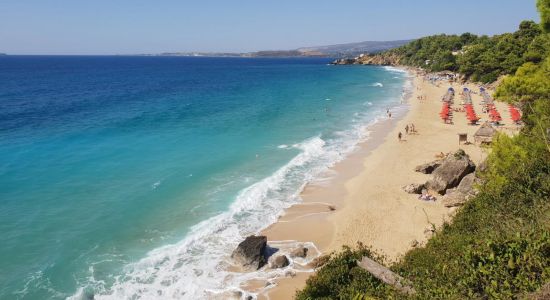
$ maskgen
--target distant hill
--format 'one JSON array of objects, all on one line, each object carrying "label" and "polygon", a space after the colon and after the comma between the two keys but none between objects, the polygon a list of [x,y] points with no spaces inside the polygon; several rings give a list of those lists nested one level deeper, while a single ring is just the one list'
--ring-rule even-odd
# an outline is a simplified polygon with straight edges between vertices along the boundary
[{"label": "distant hill", "polygon": [[350,57],[356,56],[363,53],[368,53],[372,54],[396,48],[407,44],[414,40],[398,40],[396,41],[368,41],[353,43],[330,45],[322,46],[306,47],[290,50],[268,50],[245,53],[224,53],[188,52],[181,52],[157,54],[155,55],[168,56],[199,56],[222,57],[333,57],[335,58]]},{"label": "distant hill", "polygon": [[402,46],[409,43],[413,41],[412,39],[410,40],[382,41],[368,41],[352,43],[341,44],[322,46],[310,47],[306,47],[295,49],[299,52],[304,53],[319,53],[324,56],[337,57],[346,57],[353,56],[364,53],[376,53],[395,48]]}]

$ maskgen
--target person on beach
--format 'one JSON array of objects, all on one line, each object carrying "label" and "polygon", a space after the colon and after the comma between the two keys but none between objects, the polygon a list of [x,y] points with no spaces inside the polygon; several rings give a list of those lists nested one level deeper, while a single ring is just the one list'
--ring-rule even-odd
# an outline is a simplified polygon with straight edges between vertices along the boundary
[{"label": "person on beach", "polygon": [[402,134],[400,131],[398,134],[398,141],[401,142],[402,138]]},{"label": "person on beach", "polygon": [[408,123],[405,127],[406,134],[409,134],[409,126]]}]

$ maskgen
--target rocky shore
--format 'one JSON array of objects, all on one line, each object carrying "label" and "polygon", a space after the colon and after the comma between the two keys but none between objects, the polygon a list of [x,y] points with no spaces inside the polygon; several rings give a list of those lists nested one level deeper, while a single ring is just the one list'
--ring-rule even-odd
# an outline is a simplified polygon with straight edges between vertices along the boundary
[{"label": "rocky shore", "polygon": [[362,54],[357,57],[353,58],[346,58],[338,59],[334,60],[331,64],[336,65],[369,65],[392,66],[399,66],[400,64],[401,56],[390,52],[383,52],[385,53],[373,54]]}]

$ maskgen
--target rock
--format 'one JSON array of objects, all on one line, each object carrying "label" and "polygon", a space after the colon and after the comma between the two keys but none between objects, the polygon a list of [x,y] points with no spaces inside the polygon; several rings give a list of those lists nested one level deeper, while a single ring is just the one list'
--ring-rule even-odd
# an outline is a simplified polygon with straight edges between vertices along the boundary
[{"label": "rock", "polygon": [[271,263],[271,267],[272,269],[283,268],[289,265],[290,263],[288,259],[285,255],[281,255],[274,258]]},{"label": "rock", "polygon": [[446,207],[453,207],[462,206],[466,201],[466,195],[456,190],[452,190],[447,192],[446,195],[441,198],[441,203]]},{"label": "rock", "polygon": [[354,64],[356,60],[355,59],[347,58],[343,58],[341,59],[337,59],[330,64],[337,65],[343,65]]},{"label": "rock", "polygon": [[408,193],[411,194],[421,194],[423,189],[425,188],[424,184],[410,184],[408,185],[403,187],[403,190]]},{"label": "rock", "polygon": [[475,175],[474,173],[470,173],[463,178],[457,188],[457,191],[466,195],[473,194],[473,186],[476,179]]},{"label": "rock", "polygon": [[441,200],[442,204],[447,207],[453,207],[462,206],[474,194],[473,185],[476,178],[474,173],[470,173],[463,178],[457,188],[447,190],[446,194]]},{"label": "rock", "polygon": [[246,270],[256,270],[260,268],[266,264],[266,256],[265,254],[267,242],[267,236],[255,236],[253,235],[248,237],[242,242],[241,242],[233,252],[231,257]]},{"label": "rock", "polygon": [[288,270],[286,271],[284,276],[287,277],[294,277],[296,276],[296,272],[293,270]]},{"label": "rock", "polygon": [[300,247],[290,252],[290,257],[292,258],[297,257],[304,258],[306,257],[308,252],[308,248],[304,247]]},{"label": "rock", "polygon": [[433,173],[433,178],[426,183],[426,188],[444,195],[446,190],[458,186],[463,177],[475,171],[475,165],[463,151],[459,150],[454,155],[450,155],[444,159],[441,165]]},{"label": "rock", "polygon": [[440,166],[441,166],[442,160],[437,160],[424,164],[420,165],[415,168],[415,171],[418,172],[425,174],[430,174]]},{"label": "rock", "polygon": [[419,246],[419,242],[417,240],[413,240],[410,245],[412,247],[410,248],[415,248]]}]

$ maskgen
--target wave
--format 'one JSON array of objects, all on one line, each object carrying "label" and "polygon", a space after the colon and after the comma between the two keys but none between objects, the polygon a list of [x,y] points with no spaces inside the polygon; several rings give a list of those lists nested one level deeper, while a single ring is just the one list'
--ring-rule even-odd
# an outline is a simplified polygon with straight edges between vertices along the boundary
[{"label": "wave", "polygon": [[384,85],[382,83],[378,82],[375,83],[370,86],[377,87],[383,87]]},{"label": "wave", "polygon": [[395,73],[407,74],[409,72],[404,69],[394,67],[390,66],[384,66],[383,68],[387,71]]},{"label": "wave", "polygon": [[[211,294],[223,293],[229,290],[237,290],[244,293],[239,287],[239,283],[257,277],[269,277],[280,276],[279,271],[265,271],[242,274],[224,271],[229,265],[229,259],[232,249],[247,236],[258,232],[276,221],[284,209],[299,201],[299,194],[307,182],[342,158],[342,152],[336,144],[330,146],[319,135],[295,145],[302,152],[270,176],[241,191],[228,211],[195,225],[185,239],[176,244],[164,246],[150,252],[146,257],[135,263],[126,266],[124,275],[117,277],[112,287],[98,287],[96,282],[92,277],[88,282],[93,284],[93,290],[99,294],[94,295],[95,299],[145,298],[176,298],[191,299],[204,298]],[[84,289],[80,289],[71,299],[80,299],[85,296]]]},{"label": "wave", "polygon": [[[95,299],[131,299],[144,298],[183,299],[228,298],[228,295],[257,296],[243,290],[239,284],[254,279],[261,279],[271,283],[277,278],[297,272],[313,272],[305,266],[320,253],[312,243],[301,243],[309,248],[311,252],[307,259],[293,259],[287,268],[273,270],[265,268],[255,272],[243,273],[231,272],[230,256],[232,251],[246,236],[257,233],[276,222],[285,209],[301,201],[300,194],[306,184],[320,178],[334,165],[356,149],[358,143],[368,139],[370,132],[367,128],[383,119],[383,111],[376,111],[377,117],[373,118],[373,114],[361,115],[350,129],[336,132],[331,137],[315,136],[291,146],[301,151],[286,164],[267,177],[240,191],[235,200],[227,211],[206,220],[192,227],[184,239],[177,243],[163,246],[149,252],[143,259],[125,266],[122,275],[116,276],[113,284],[107,284],[103,281],[95,279],[92,268],[87,283],[68,299],[88,299],[92,294]],[[268,241],[269,246],[279,248],[280,254],[285,254],[298,245],[296,241]],[[290,148],[285,144],[277,146],[281,149]]]}]

